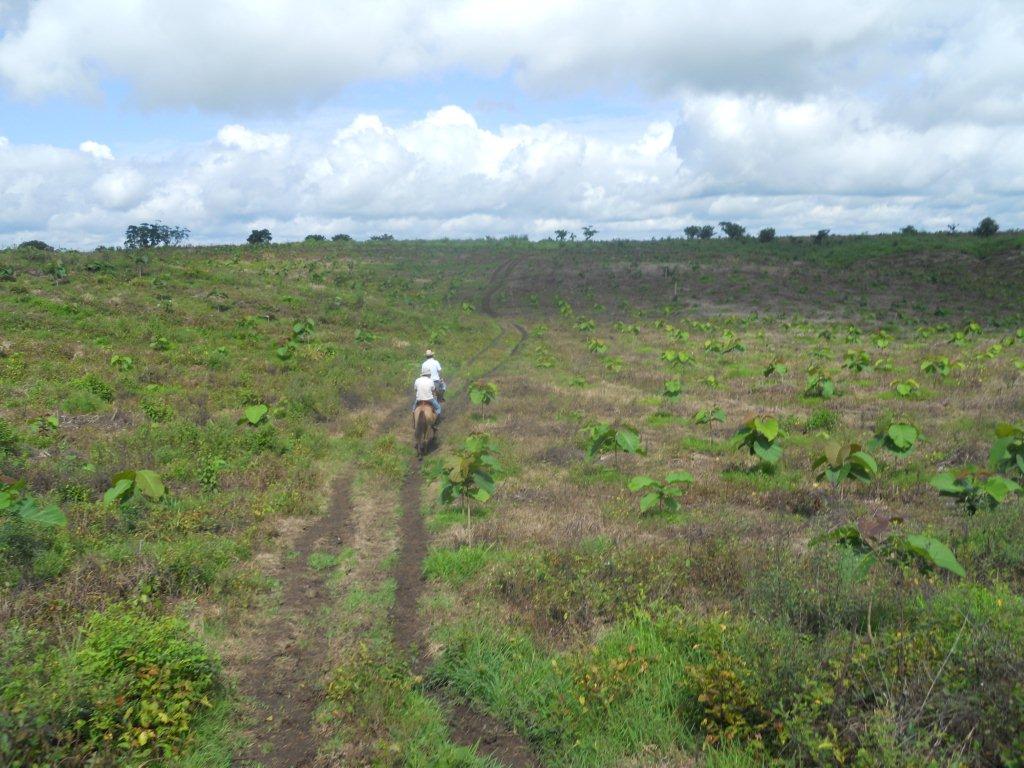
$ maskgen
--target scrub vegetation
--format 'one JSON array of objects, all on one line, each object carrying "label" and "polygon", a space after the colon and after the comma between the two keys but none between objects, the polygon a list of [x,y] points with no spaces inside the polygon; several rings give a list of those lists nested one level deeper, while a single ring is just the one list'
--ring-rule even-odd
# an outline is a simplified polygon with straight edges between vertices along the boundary
[{"label": "scrub vegetation", "polygon": [[[430,241],[310,239],[302,243],[75,253],[25,248],[0,252],[0,713],[0,764],[14,766],[264,765],[483,766],[532,764],[472,737],[467,712],[521,738],[533,764],[549,766],[1016,766],[1024,749],[1024,236],[1015,233],[793,238],[732,236],[654,241]],[[420,464],[412,451],[408,393],[425,347],[435,348],[451,387],[439,444]],[[274,685],[290,698],[276,710]]]}]

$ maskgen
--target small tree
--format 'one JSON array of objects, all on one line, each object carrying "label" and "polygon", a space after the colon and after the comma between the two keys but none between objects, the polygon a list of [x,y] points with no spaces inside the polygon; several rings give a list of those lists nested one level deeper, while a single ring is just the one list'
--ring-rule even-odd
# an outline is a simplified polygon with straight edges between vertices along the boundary
[{"label": "small tree", "polygon": [[715,229],[713,225],[704,225],[700,227],[698,234],[699,239],[705,240],[713,238],[714,233],[714,229]]},{"label": "small tree", "polygon": [[640,510],[643,515],[656,506],[661,512],[677,513],[680,507],[679,500],[685,490],[695,480],[689,472],[678,470],[667,473],[664,480],[660,482],[651,477],[642,475],[634,476],[628,483],[628,488],[632,493],[644,492],[640,502]]},{"label": "small tree", "polygon": [[321,242],[326,240],[325,236],[321,234],[309,234],[304,239],[305,242]]},{"label": "small tree", "polygon": [[743,239],[746,235],[746,228],[734,222],[722,221],[719,226],[725,235],[730,239]]},{"label": "small tree", "polygon": [[53,247],[41,240],[31,240],[20,243],[17,249],[28,249],[46,251],[54,251]]},{"label": "small tree", "polygon": [[555,233],[555,238],[559,243],[563,243],[568,239],[569,231],[565,229],[556,229],[554,235]]},{"label": "small tree", "polygon": [[479,433],[468,436],[460,448],[455,450],[454,455],[445,462],[441,471],[442,484],[440,498],[443,503],[451,504],[457,500],[461,500],[467,519],[467,527],[470,539],[472,539],[471,501],[484,503],[490,499],[495,489],[495,476],[501,469],[488,435]]},{"label": "small tree", "polygon": [[830,236],[830,229],[820,229],[814,237],[814,244],[821,244],[825,242]]},{"label": "small tree", "polygon": [[979,223],[973,233],[982,237],[989,237],[995,235],[999,230],[999,225],[992,217],[984,217]]},{"label": "small tree", "polygon": [[758,234],[758,240],[763,243],[771,242],[775,239],[776,233],[775,229],[770,227],[761,229]]},{"label": "small tree", "polygon": [[899,231],[903,235],[914,235],[918,234],[918,230],[912,225],[906,225]]},{"label": "small tree", "polygon": [[272,235],[269,229],[253,229],[247,239],[247,243],[252,245],[265,244],[271,243],[272,239]]},{"label": "small tree", "polygon": [[186,228],[166,225],[158,221],[154,223],[143,223],[127,227],[125,234],[125,247],[130,249],[143,248],[149,248],[161,246],[176,246],[181,244],[189,238],[191,232]]},{"label": "small tree", "polygon": [[701,231],[701,227],[697,225],[690,225],[685,227],[683,231],[687,239],[691,240],[699,237]]},{"label": "small tree", "polygon": [[335,242],[345,242],[352,241],[353,238],[350,235],[341,233],[332,236],[331,240]]},{"label": "small tree", "polygon": [[585,241],[591,241],[598,232],[593,226],[587,225],[582,228],[582,232]]}]

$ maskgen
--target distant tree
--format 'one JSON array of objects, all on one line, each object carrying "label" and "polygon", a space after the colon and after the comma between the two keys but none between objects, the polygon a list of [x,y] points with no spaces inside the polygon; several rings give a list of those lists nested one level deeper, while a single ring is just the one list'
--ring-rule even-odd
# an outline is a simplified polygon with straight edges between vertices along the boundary
[{"label": "distant tree", "polygon": [[947,225],[947,232],[950,234],[955,234],[957,231],[958,225],[954,223],[952,223]]},{"label": "distant tree", "polygon": [[918,234],[918,230],[912,225],[907,225],[900,230],[901,234],[906,235],[914,235]]},{"label": "distant tree", "polygon": [[814,243],[818,244],[822,244],[829,238],[830,234],[830,229],[820,229],[814,237]]},{"label": "distant tree", "polygon": [[332,236],[331,240],[335,242],[346,241],[352,241],[353,238],[347,234],[339,233]]},{"label": "distant tree", "polygon": [[696,238],[700,235],[701,227],[697,225],[689,225],[683,229],[686,238],[691,240]]},{"label": "distant tree", "polygon": [[995,235],[999,230],[999,226],[993,218],[989,217],[984,217],[979,223],[973,233],[982,237],[989,237]]},{"label": "distant tree", "polygon": [[253,229],[247,238],[247,243],[252,245],[263,244],[269,244],[272,240],[272,235],[270,229]]},{"label": "distant tree", "polygon": [[309,234],[304,239],[305,242],[319,242],[326,241],[326,237],[321,234]]},{"label": "distant tree", "polygon": [[569,235],[569,231],[565,229],[558,229],[554,231],[555,238],[558,242],[562,243],[566,241]]},{"label": "distant tree", "polygon": [[369,239],[372,241],[392,241],[395,239],[394,236],[388,233],[381,233],[383,234],[372,235]]},{"label": "distant tree", "polygon": [[758,240],[763,243],[771,242],[775,239],[776,233],[775,229],[770,227],[761,229],[758,234]]},{"label": "distant tree", "polygon": [[575,232],[571,232],[569,236],[569,240],[575,242],[577,238]]},{"label": "distant tree", "polygon": [[31,249],[43,251],[54,251],[55,249],[51,246],[43,241],[39,240],[31,240],[20,243],[18,246],[19,249]]},{"label": "distant tree", "polygon": [[699,228],[698,238],[704,240],[711,239],[714,235],[714,229],[715,229],[713,225],[704,225]]},{"label": "distant tree", "polygon": [[734,222],[723,221],[718,224],[720,228],[729,239],[743,239],[746,235],[746,228]]},{"label": "distant tree", "polygon": [[158,221],[154,223],[143,223],[136,225],[131,225],[126,228],[124,246],[129,249],[148,248],[163,246],[177,246],[188,240],[191,231],[186,228],[166,225]]},{"label": "distant tree", "polygon": [[582,233],[584,237],[585,241],[590,241],[599,232],[593,226],[587,225],[582,228]]}]

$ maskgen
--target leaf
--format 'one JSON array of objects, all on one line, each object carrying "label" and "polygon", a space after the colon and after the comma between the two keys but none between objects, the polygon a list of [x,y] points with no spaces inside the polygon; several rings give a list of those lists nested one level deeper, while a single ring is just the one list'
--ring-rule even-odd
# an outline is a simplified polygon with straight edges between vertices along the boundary
[{"label": "leaf", "polygon": [[772,417],[759,417],[754,419],[753,424],[754,429],[764,436],[765,439],[770,442],[775,440],[779,433],[779,425],[778,420]]},{"label": "leaf", "polygon": [[966,573],[964,569],[948,546],[934,538],[918,534],[907,534],[905,539],[908,546],[912,552],[937,567],[944,569],[961,577],[965,577]]},{"label": "leaf", "polygon": [[651,492],[642,497],[640,504],[640,508],[641,512],[646,512],[660,503],[661,499],[660,495],[656,492]]},{"label": "leaf", "polygon": [[760,459],[766,463],[774,465],[781,459],[782,453],[782,448],[776,444],[766,445],[759,441],[753,444],[753,451]]},{"label": "leaf", "polygon": [[653,485],[657,485],[657,481],[648,476],[635,476],[629,480],[627,487],[632,492],[636,492]]},{"label": "leaf", "polygon": [[126,478],[121,478],[115,482],[115,484],[105,492],[102,500],[104,505],[109,505],[122,499],[131,489],[133,485],[133,481]]},{"label": "leaf", "polygon": [[941,472],[933,477],[930,482],[930,485],[941,493],[955,495],[960,493],[965,489],[952,472]]},{"label": "leaf", "polygon": [[631,429],[626,427],[621,427],[616,431],[615,438],[616,444],[624,451],[628,453],[641,453],[641,447],[639,435]]},{"label": "leaf", "polygon": [[852,454],[850,458],[869,470],[872,475],[877,474],[878,468],[876,461],[871,455],[863,451],[857,451]]},{"label": "leaf", "polygon": [[665,484],[671,484],[678,483],[689,484],[694,482],[693,476],[688,472],[680,470],[667,473],[665,477]]},{"label": "leaf", "polygon": [[909,424],[896,423],[889,426],[886,433],[893,445],[901,451],[906,451],[913,447],[919,435],[917,428]]},{"label": "leaf", "polygon": [[23,506],[20,515],[23,520],[27,522],[45,526],[58,526],[67,524],[67,518],[60,508],[56,505],[51,505],[41,508],[36,507],[35,504]]},{"label": "leaf", "polygon": [[269,407],[264,404],[255,404],[244,409],[244,419],[250,424],[255,426],[261,423],[269,412]]},{"label": "leaf", "polygon": [[135,482],[137,487],[142,494],[153,500],[158,500],[165,495],[165,488],[158,475],[153,470],[137,470],[135,476]]},{"label": "leaf", "polygon": [[1002,503],[1008,495],[1020,490],[1020,485],[1013,481],[999,476],[991,476],[981,486],[981,490],[986,493],[998,502]]}]

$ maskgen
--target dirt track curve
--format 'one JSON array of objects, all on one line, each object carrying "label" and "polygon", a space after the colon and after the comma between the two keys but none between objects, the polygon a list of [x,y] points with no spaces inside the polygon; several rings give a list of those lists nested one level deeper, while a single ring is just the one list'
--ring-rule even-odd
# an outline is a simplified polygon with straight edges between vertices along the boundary
[{"label": "dirt track curve", "polygon": [[[423,643],[423,629],[419,616],[418,603],[423,590],[422,564],[429,545],[429,538],[421,511],[421,491],[422,477],[418,465],[412,465],[406,476],[401,495],[403,513],[400,526],[402,544],[395,574],[396,592],[391,617],[395,643],[409,655],[413,672],[420,676],[427,670],[428,661]],[[458,744],[476,747],[477,752],[511,768],[540,767],[540,763],[524,738],[501,721],[456,699],[443,690],[434,690],[430,693],[439,701],[446,715],[452,740]],[[483,297],[481,308],[484,313],[493,318],[497,317],[493,304],[493,296],[503,285],[515,264],[510,260],[498,267],[492,276],[490,286]],[[489,375],[517,353],[527,337],[527,332],[521,325],[513,323],[512,327],[519,337],[508,356],[481,376]],[[465,387],[461,385],[450,402],[463,406],[469,402]],[[494,346],[508,331],[503,331],[468,362],[466,367]],[[406,414],[403,408],[400,418]]]},{"label": "dirt track curve", "polygon": [[[337,552],[352,540],[349,486],[351,478],[344,476],[335,479],[327,513],[323,517],[301,521],[293,531],[281,530],[279,545],[293,553],[272,567],[270,575],[281,583],[277,610],[251,612],[249,624],[240,629],[241,647],[256,649],[242,652],[230,663],[241,694],[254,704],[247,746],[232,760],[235,765],[269,768],[303,768],[317,765],[318,734],[314,715],[323,698],[322,681],[331,667],[326,628],[318,625],[332,600],[323,575],[306,566],[309,555],[318,551]],[[422,674],[428,664],[417,603],[423,591],[422,565],[429,543],[420,507],[422,477],[417,464],[412,466],[404,479],[401,495],[403,513],[400,524],[401,546],[395,576],[397,582],[395,600],[389,616],[397,646],[409,656],[413,673]],[[453,742],[476,747],[478,752],[510,768],[541,766],[524,739],[501,722],[440,690],[429,691],[444,709]],[[492,300],[515,265],[510,259],[495,270],[481,304],[482,312],[497,319]],[[401,431],[406,424],[407,408],[402,404],[389,413],[381,431]],[[506,328],[465,363],[467,368],[496,345],[510,330]],[[527,331],[518,324],[510,325],[520,337],[507,358],[482,375],[490,374],[520,349]],[[455,404],[469,403],[464,387],[453,387]]]}]

